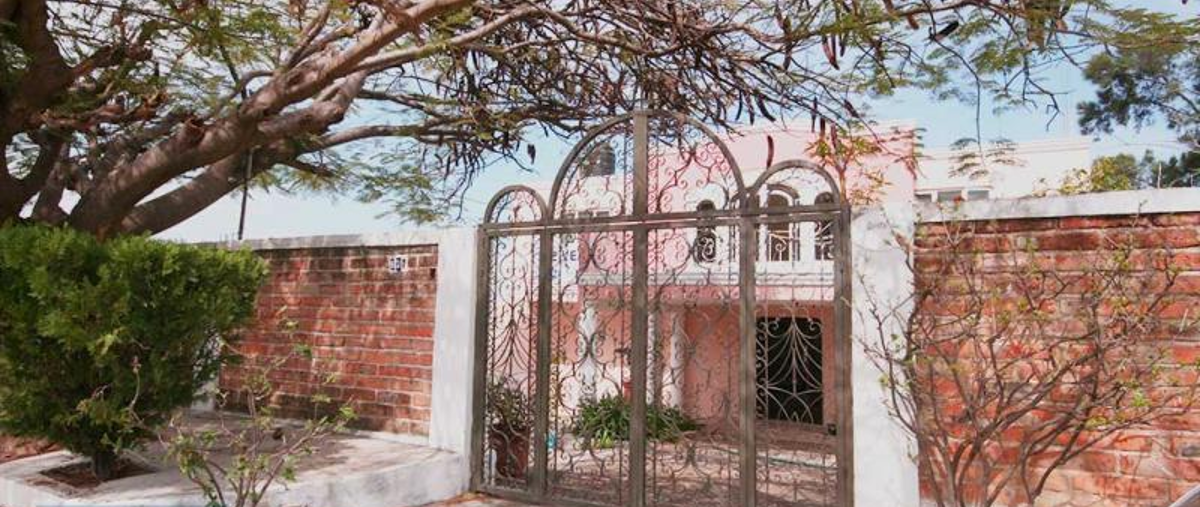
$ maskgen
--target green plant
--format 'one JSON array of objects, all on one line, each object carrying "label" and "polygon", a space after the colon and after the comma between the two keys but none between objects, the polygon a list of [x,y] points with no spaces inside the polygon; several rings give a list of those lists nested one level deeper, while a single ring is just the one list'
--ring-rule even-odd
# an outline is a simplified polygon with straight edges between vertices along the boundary
[{"label": "green plant", "polygon": [[223,358],[221,342],[253,315],[255,295],[266,273],[263,263],[250,253],[162,242],[143,237],[124,237],[101,243],[89,235],[64,229],[20,226],[0,230],[0,430],[16,436],[43,438],[90,458],[97,478],[109,478],[118,455],[151,437],[176,409],[190,405],[203,385],[214,377]]},{"label": "green plant", "polygon": [[[622,396],[609,395],[596,400],[587,400],[580,405],[577,417],[573,425],[573,431],[590,442],[593,447],[602,448],[612,447],[616,442],[628,440],[629,436],[632,407]],[[648,440],[672,442],[677,441],[685,432],[694,431],[700,428],[700,424],[676,408],[648,405],[646,409],[646,430]]]},{"label": "green plant", "polygon": [[[294,482],[299,461],[314,454],[319,446],[344,429],[356,416],[351,406],[319,394],[312,397],[314,413],[301,423],[280,420],[273,402],[279,392],[271,377],[290,360],[297,357],[312,358],[311,348],[297,345],[291,353],[278,358],[262,359],[253,356],[243,361],[246,378],[242,390],[217,392],[215,423],[206,425],[191,424],[178,415],[170,422],[172,434],[163,438],[169,456],[176,461],[182,474],[202,489],[211,507],[256,507],[262,502],[268,489],[277,481]],[[336,375],[328,375],[319,380],[322,387],[336,382]],[[294,331],[295,325],[289,321],[284,324],[286,332]],[[233,408],[245,414],[230,414],[225,408]]]},{"label": "green plant", "polygon": [[502,381],[489,383],[486,393],[486,409],[489,421],[488,440],[489,447],[496,457],[496,470],[499,475],[511,479],[523,479],[527,473],[530,435],[533,424],[533,411],[530,401],[523,391]]},{"label": "green plant", "polygon": [[488,386],[486,395],[487,401],[486,407],[493,431],[506,435],[526,435],[532,427],[532,406],[526,395],[519,389],[508,385],[502,382],[494,382]]}]

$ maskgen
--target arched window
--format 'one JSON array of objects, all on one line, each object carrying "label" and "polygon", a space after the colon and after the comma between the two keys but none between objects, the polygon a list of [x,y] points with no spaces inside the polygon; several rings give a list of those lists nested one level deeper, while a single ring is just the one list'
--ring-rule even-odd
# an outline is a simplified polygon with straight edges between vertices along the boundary
[{"label": "arched window", "polygon": [[[819,261],[829,260],[833,260],[833,221],[820,221],[816,223],[814,247],[814,258]],[[829,192],[821,192],[815,199],[815,204],[819,205],[826,204],[831,204],[835,201],[833,194]]]},{"label": "arched window", "polygon": [[[795,232],[794,223],[773,223],[767,225],[767,261],[787,261],[798,260],[798,238]],[[765,207],[790,207],[794,205],[797,196],[790,189],[776,186],[770,189],[766,198]]]},{"label": "arched window", "polygon": [[[714,227],[703,225],[696,228],[696,237],[693,247],[693,255],[697,263],[710,263],[715,261],[717,257],[717,237]],[[702,200],[695,209],[699,212],[715,211],[717,206],[710,200]]]}]

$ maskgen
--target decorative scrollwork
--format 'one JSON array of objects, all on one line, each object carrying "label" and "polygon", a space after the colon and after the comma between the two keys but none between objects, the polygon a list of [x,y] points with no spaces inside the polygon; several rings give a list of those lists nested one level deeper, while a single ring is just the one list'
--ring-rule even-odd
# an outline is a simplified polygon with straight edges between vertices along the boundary
[{"label": "decorative scrollwork", "polygon": [[[544,492],[540,500],[617,506],[629,504],[633,495],[643,495],[648,506],[733,507],[752,494],[759,505],[836,506],[846,489],[847,443],[838,431],[848,415],[839,393],[848,383],[833,365],[850,359],[844,319],[846,243],[844,203],[833,179],[814,165],[793,161],[775,164],[747,188],[727,147],[707,129],[678,115],[654,113],[610,120],[585,138],[566,160],[551,190],[549,207],[528,187],[508,188],[488,209],[487,318],[482,359],[482,464],[482,483],[488,491]],[[633,434],[634,408],[645,402],[644,434]],[[644,489],[636,489],[634,469],[644,470]],[[635,210],[635,193],[645,197],[644,208]],[[644,153],[645,172],[634,157]],[[645,371],[633,371],[644,359]]]}]

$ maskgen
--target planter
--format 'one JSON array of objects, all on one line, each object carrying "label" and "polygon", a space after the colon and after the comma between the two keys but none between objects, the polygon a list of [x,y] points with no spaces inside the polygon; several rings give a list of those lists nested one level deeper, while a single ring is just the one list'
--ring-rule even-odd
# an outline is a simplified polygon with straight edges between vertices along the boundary
[{"label": "planter", "polygon": [[496,472],[499,477],[522,481],[526,478],[528,469],[529,439],[527,432],[507,432],[494,429],[489,433],[489,447],[496,457]]}]

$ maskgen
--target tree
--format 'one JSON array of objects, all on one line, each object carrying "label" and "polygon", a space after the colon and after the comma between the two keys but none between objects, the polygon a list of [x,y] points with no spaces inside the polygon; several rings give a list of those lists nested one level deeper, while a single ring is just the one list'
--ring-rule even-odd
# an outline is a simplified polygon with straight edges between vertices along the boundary
[{"label": "tree", "polygon": [[[1126,430],[1192,410],[1198,391],[1191,379],[1197,365],[1178,365],[1169,350],[1172,339],[1195,332],[1195,324],[1176,310],[1189,303],[1175,289],[1180,271],[1167,247],[1170,228],[1155,228],[1147,218],[1132,218],[1128,232],[1107,232],[1096,249],[1073,251],[1066,257],[1039,250],[1037,234],[1015,233],[980,222],[951,221],[921,228],[915,240],[907,267],[915,277],[912,297],[898,305],[867,291],[868,307],[862,317],[868,328],[865,350],[879,370],[890,412],[917,443],[922,479],[938,507],[988,507],[994,505],[1038,505],[1051,476],[1074,458]],[[1078,250],[1078,243],[1060,248]]]},{"label": "tree", "polygon": [[1036,76],[1039,69],[1105,44],[1127,44],[1113,25],[1136,30],[1148,24],[1190,30],[1172,19],[1151,19],[1103,0],[1078,1],[786,0],[563,0],[288,0],[148,0],[0,0],[0,143],[6,155],[0,170],[0,222],[19,220],[65,225],[104,238],[126,233],[159,232],[183,220],[246,183],[273,188],[326,191],[391,202],[400,212],[427,219],[445,207],[442,202],[499,159],[523,163],[537,154],[527,137],[538,127],[553,135],[573,135],[598,118],[643,106],[676,110],[724,128],[741,122],[803,114],[829,130],[867,121],[864,96],[883,96],[901,87],[918,86],[949,98],[990,92],[1015,105],[1055,96]]},{"label": "tree", "polygon": [[1112,47],[1092,56],[1084,70],[1084,77],[1097,87],[1096,99],[1079,104],[1079,123],[1084,134],[1111,133],[1115,126],[1131,126],[1139,130],[1160,120],[1177,133],[1185,152],[1160,168],[1168,177],[1164,179],[1155,178],[1153,186],[1200,186],[1200,123],[1200,46],[1200,39],[1194,30],[1177,31],[1166,25],[1159,25],[1159,31],[1150,38],[1157,41]]},{"label": "tree", "polygon": [[[279,418],[277,405],[280,394],[278,378],[288,363],[299,359],[312,360],[312,347],[298,345],[288,354],[274,358],[246,354],[226,343],[231,354],[239,359],[238,388],[214,393],[215,421],[204,423],[186,420],[183,413],[177,413],[160,439],[169,457],[176,461],[183,476],[200,488],[211,507],[256,507],[263,504],[272,485],[295,482],[300,466],[356,417],[349,404],[341,404],[322,394],[313,395],[312,409],[302,423]],[[297,323],[285,319],[278,330],[293,341]],[[337,379],[331,374],[318,383],[325,389]],[[245,417],[230,415],[229,408],[245,413]]]},{"label": "tree", "polygon": [[1147,150],[1140,159],[1128,154],[1100,157],[1093,161],[1090,169],[1078,169],[1068,175],[1058,190],[1062,194],[1074,194],[1111,191],[1130,190],[1141,188],[1163,188],[1200,186],[1200,152],[1187,152],[1164,159],[1160,159],[1151,151]]},{"label": "tree", "polygon": [[214,378],[225,356],[221,343],[235,341],[233,332],[253,317],[255,296],[266,273],[263,263],[248,251],[238,252],[155,241],[142,237],[127,237],[101,243],[92,236],[67,229],[25,226],[0,228],[0,430],[15,436],[43,438],[90,458],[95,475],[103,481],[113,474],[119,454],[144,442],[179,409],[191,405],[201,387]]},{"label": "tree", "polygon": [[1148,186],[1158,188],[1181,187],[1193,187],[1200,186],[1200,151],[1189,151],[1164,159],[1159,159],[1148,151],[1140,163]]},{"label": "tree", "polygon": [[1098,192],[1132,190],[1143,186],[1142,167],[1137,159],[1128,154],[1117,154],[1119,155],[1100,157],[1094,160],[1089,169],[1077,169],[1065,178],[1058,192],[1067,195]]}]

